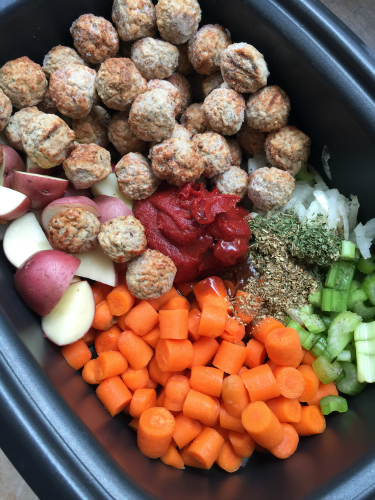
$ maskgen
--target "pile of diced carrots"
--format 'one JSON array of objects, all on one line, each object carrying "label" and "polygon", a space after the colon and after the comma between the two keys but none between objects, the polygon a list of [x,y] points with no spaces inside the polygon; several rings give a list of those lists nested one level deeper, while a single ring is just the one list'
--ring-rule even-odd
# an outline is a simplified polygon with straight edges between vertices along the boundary
[{"label": "pile of diced carrots", "polygon": [[[81,340],[62,348],[62,353],[70,365],[77,370],[83,368],[82,376],[87,383],[97,385],[96,394],[112,417],[123,411],[131,416],[130,427],[137,432],[137,443],[141,453],[150,458],[160,458],[165,464],[181,469],[187,466],[209,469],[215,462],[224,470],[234,473],[255,450],[271,453],[279,458],[284,459],[295,453],[300,436],[322,433],[327,425],[318,405],[321,397],[338,393],[333,383],[326,385],[320,383],[311,366],[315,356],[302,349],[297,332],[270,317],[253,318],[238,309],[235,317],[228,294],[235,294],[233,283],[224,282],[217,276],[202,281],[180,284],[158,299],[140,301],[130,294],[123,279],[116,288],[97,283],[92,286],[96,304],[96,312],[92,328]],[[97,357],[92,358],[91,346],[95,346]],[[243,337],[250,338],[245,345]],[[248,323],[246,331],[243,322]]]}]

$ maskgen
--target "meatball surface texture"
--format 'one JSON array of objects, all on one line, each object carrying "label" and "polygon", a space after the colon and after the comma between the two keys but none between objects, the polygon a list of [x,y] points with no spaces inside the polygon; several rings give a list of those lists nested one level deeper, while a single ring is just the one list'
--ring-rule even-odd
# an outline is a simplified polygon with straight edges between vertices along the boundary
[{"label": "meatball surface texture", "polygon": [[279,129],[286,125],[290,109],[290,101],[287,95],[280,87],[275,85],[264,87],[251,95],[246,104],[245,118],[249,127],[256,129],[262,132],[268,132]]},{"label": "meatball surface texture", "polygon": [[105,179],[111,172],[111,159],[109,151],[95,144],[82,144],[77,146],[63,163],[63,166],[66,176],[76,189],[84,189],[89,188],[96,183]]},{"label": "meatball surface texture", "polygon": [[148,37],[137,41],[132,45],[131,52],[131,59],[144,78],[148,80],[155,79],[163,79],[171,76],[177,67],[178,64],[179,54],[177,47],[170,43],[165,41]]},{"label": "meatball surface texture", "polygon": [[222,85],[224,81],[220,71],[217,71],[207,76],[203,79],[202,86],[202,90],[204,98],[205,98],[214,90],[218,88]]},{"label": "meatball surface texture", "polygon": [[124,41],[133,41],[145,37],[153,36],[156,31],[156,12],[154,6],[150,0],[114,0],[112,11],[112,19],[116,26],[120,39]]},{"label": "meatball surface texture", "polygon": [[188,57],[194,68],[199,74],[209,75],[219,70],[222,52],[232,43],[229,31],[219,25],[208,24],[201,27],[188,44]]},{"label": "meatball surface texture", "polygon": [[194,135],[203,133],[209,130],[209,128],[206,124],[205,120],[205,116],[203,108],[203,103],[194,103],[188,107],[181,117],[181,124],[185,127]]},{"label": "meatball surface texture", "polygon": [[199,23],[201,20],[201,10],[197,0],[159,0],[156,6],[157,26],[160,33],[163,39],[176,45],[184,44],[196,33]]},{"label": "meatball surface texture", "polygon": [[3,130],[7,125],[9,121],[12,111],[12,105],[10,100],[4,93],[0,88],[0,130]]},{"label": "meatball surface texture", "polygon": [[120,191],[127,197],[134,200],[141,200],[146,198],[155,192],[161,182],[159,178],[154,173],[151,167],[150,161],[141,154],[132,152],[124,156],[118,163],[115,168],[115,174],[116,174]]},{"label": "meatball surface texture", "polygon": [[227,144],[229,148],[231,155],[231,166],[236,166],[240,167],[241,166],[242,158],[242,150],[239,144],[238,139],[226,139]]},{"label": "meatball surface texture", "polygon": [[27,107],[20,110],[10,117],[8,125],[5,131],[6,135],[11,146],[21,151],[25,151],[22,142],[22,131],[34,117],[42,113],[37,107],[33,106],[31,107]]},{"label": "meatball surface texture", "polygon": [[42,68],[48,79],[53,72],[68,64],[79,64],[83,65],[88,66],[88,63],[83,60],[77,52],[73,49],[69,47],[59,45],[54,47],[48,52],[44,58]]},{"label": "meatball surface texture", "polygon": [[115,114],[114,114],[110,122],[108,130],[108,136],[110,141],[119,153],[123,156],[133,152],[145,152],[148,143],[140,139],[133,133],[129,123],[129,112],[120,112]]},{"label": "meatball surface texture", "polygon": [[214,131],[223,135],[234,135],[239,131],[244,120],[245,101],[242,95],[235,91],[230,89],[219,88],[212,91],[205,100],[203,104],[203,109],[208,126]]},{"label": "meatball surface texture", "polygon": [[76,135],[76,140],[82,144],[89,144],[93,143],[104,148],[107,146],[109,141],[108,136],[108,128],[111,118],[108,112],[102,106],[93,106],[90,113],[82,119],[72,119],[72,127]]},{"label": "meatball surface texture", "polygon": [[210,178],[223,172],[231,167],[231,155],[230,150],[226,141],[221,135],[213,132],[207,132],[202,134],[196,134],[192,140],[196,145],[199,153],[202,157],[204,162],[204,168],[203,175]]},{"label": "meatball surface texture", "polygon": [[279,209],[285,206],[290,199],[294,190],[295,184],[295,180],[289,173],[273,167],[272,168],[264,167],[257,170],[250,175],[248,185],[248,196],[256,208],[268,211],[274,209]]},{"label": "meatball surface texture", "polygon": [[185,111],[193,102],[192,90],[191,85],[187,78],[181,74],[176,72],[166,80],[178,89],[180,94],[181,104],[181,113]]},{"label": "meatball surface texture", "polygon": [[175,112],[176,116],[181,112],[182,106],[181,99],[181,95],[179,89],[174,85],[168,81],[164,80],[155,79],[151,80],[147,84],[147,91],[154,89],[163,89],[167,91],[170,95],[170,99],[175,103]]},{"label": "meatball surface texture", "polygon": [[247,154],[251,156],[257,154],[264,153],[265,142],[267,134],[259,131],[255,129],[250,128],[245,122],[238,133],[237,138],[240,145]]},{"label": "meatball surface texture", "polygon": [[239,167],[235,166],[231,166],[229,169],[218,175],[213,178],[219,193],[224,194],[239,196],[240,198],[244,197],[247,191],[248,180],[248,176],[244,170]]}]

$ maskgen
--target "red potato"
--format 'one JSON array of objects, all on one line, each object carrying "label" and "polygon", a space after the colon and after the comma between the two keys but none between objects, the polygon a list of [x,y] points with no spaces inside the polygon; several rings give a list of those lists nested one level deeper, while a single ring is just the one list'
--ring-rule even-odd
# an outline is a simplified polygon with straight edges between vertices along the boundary
[{"label": "red potato", "polygon": [[125,203],[115,196],[110,196],[102,195],[94,198],[93,201],[98,205],[101,216],[100,220],[101,224],[103,224],[108,221],[116,217],[121,216],[133,215],[131,210]]},{"label": "red potato", "polygon": [[30,199],[32,209],[43,209],[51,202],[64,196],[68,186],[69,182],[68,180],[27,172],[14,172],[12,184],[12,189],[24,194]]},{"label": "red potato", "polygon": [[119,199],[131,209],[133,205],[133,201],[122,194],[119,188],[117,179],[116,174],[112,172],[103,180],[94,184],[91,188],[92,194],[96,197],[102,195],[111,196],[115,197]]},{"label": "red potato", "polygon": [[42,213],[42,225],[44,230],[47,231],[48,229],[48,224],[51,219],[61,211],[71,208],[76,208],[78,207],[87,210],[97,217],[99,218],[100,216],[99,208],[94,201],[86,197],[78,196],[74,197],[65,197],[57,199],[53,201],[48,205],[44,209]]},{"label": "red potato", "polygon": [[12,184],[13,175],[15,171],[25,171],[25,165],[21,157],[14,149],[9,146],[5,145],[0,145],[0,186],[11,188]]},{"label": "red potato", "polygon": [[100,246],[99,245],[96,249],[91,251],[80,254],[76,254],[76,256],[80,261],[80,265],[76,273],[78,276],[100,282],[112,286],[118,286],[118,273],[114,262],[105,255]]},{"label": "red potato", "polygon": [[8,221],[16,219],[20,217],[25,214],[30,207],[30,201],[28,197],[23,194],[6,187],[0,186],[0,221]]},{"label": "red potato", "polygon": [[26,159],[26,172],[28,172],[34,174],[53,176],[57,168],[58,167],[54,167],[50,169],[44,169],[39,166],[35,163],[28,157]]},{"label": "red potato", "polygon": [[70,284],[79,266],[80,262],[75,256],[56,250],[44,250],[34,254],[23,263],[17,270],[14,278],[15,288],[25,303],[34,311],[41,316],[45,316],[51,312],[61,299],[65,291]]},{"label": "red potato", "polygon": [[93,196],[90,188],[82,189],[77,189],[69,182],[67,190],[64,195],[64,197],[76,197],[74,196],[86,197],[90,199],[92,199]]}]

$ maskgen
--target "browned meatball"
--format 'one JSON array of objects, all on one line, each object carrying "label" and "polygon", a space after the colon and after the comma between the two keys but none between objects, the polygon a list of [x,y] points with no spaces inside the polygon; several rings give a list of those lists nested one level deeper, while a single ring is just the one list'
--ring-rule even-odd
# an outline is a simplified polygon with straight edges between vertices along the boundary
[{"label": "browned meatball", "polygon": [[202,174],[204,170],[204,161],[198,150],[197,146],[193,142],[181,137],[167,140],[151,148],[150,155],[152,168],[156,176],[163,180],[167,180],[171,185],[182,186],[186,183],[196,181]]},{"label": "browned meatball", "polygon": [[170,99],[174,102],[175,106],[175,114],[176,116],[180,114],[182,105],[181,100],[181,95],[179,89],[174,85],[168,81],[164,80],[155,79],[151,80],[147,83],[147,91],[158,88],[166,90],[170,95]]},{"label": "browned meatball", "polygon": [[112,58],[104,62],[101,66],[98,72],[95,83],[98,94],[105,104],[110,108],[122,111],[128,110],[129,106],[138,95],[145,91],[147,82],[142,76],[131,60],[126,58]]},{"label": "browned meatball", "polygon": [[47,235],[52,246],[57,249],[74,254],[81,254],[95,249],[98,243],[97,236],[99,232],[100,224],[99,220],[90,212],[81,208],[72,208],[60,212],[51,219],[48,225],[48,230]]},{"label": "browned meatball", "polygon": [[238,92],[249,93],[255,92],[266,84],[269,73],[267,65],[262,54],[254,46],[244,43],[237,43],[228,46],[222,53],[221,62],[221,71],[225,82],[227,83]]},{"label": "browned meatball", "polygon": [[132,131],[129,122],[129,112],[120,112],[113,115],[108,128],[108,136],[110,141],[122,156],[132,152],[145,152],[148,143],[138,138]]},{"label": "browned meatball", "polygon": [[246,172],[239,167],[235,166],[231,166],[229,169],[214,177],[213,176],[213,180],[216,185],[220,194],[225,194],[239,196],[240,198],[244,197],[247,191],[248,180],[248,176]]},{"label": "browned meatball", "polygon": [[75,50],[69,47],[59,45],[54,47],[48,52],[44,58],[43,63],[43,69],[45,74],[49,78],[53,72],[68,64],[79,64],[83,65],[88,66],[88,63],[83,60]]},{"label": "browned meatball", "polygon": [[289,173],[273,167],[263,167],[250,174],[248,186],[248,196],[256,208],[268,211],[274,209],[279,209],[285,206],[290,199],[294,190],[295,184],[295,180]]},{"label": "browned meatball", "polygon": [[173,131],[175,124],[175,103],[171,100],[169,92],[163,89],[153,89],[138,96],[133,103],[129,115],[129,122],[132,130],[135,135],[142,140],[147,141],[161,141],[170,137]]},{"label": "browned meatball", "polygon": [[212,91],[205,100],[203,104],[203,110],[205,114],[205,118],[210,128],[216,132],[225,135],[233,135],[239,131],[244,120],[245,102],[243,96],[233,90],[221,88]]},{"label": "browned meatball", "polygon": [[196,33],[201,17],[201,10],[197,0],[159,0],[156,6],[157,26],[161,36],[166,40],[176,45],[179,45],[185,43]]},{"label": "browned meatball", "polygon": [[110,153],[105,149],[95,144],[81,144],[76,147],[67,159],[63,162],[63,166],[66,176],[76,189],[84,189],[89,188],[96,183],[105,179],[111,172],[111,160]]},{"label": "browned meatball", "polygon": [[10,100],[4,93],[0,88],[0,130],[3,130],[7,125],[12,112],[12,105]]},{"label": "browned meatball", "polygon": [[226,141],[221,135],[213,132],[207,132],[202,134],[196,134],[192,140],[196,145],[199,153],[202,157],[204,161],[204,168],[203,175],[210,178],[223,172],[229,168],[231,164],[231,153]]},{"label": "browned meatball", "polygon": [[154,6],[150,0],[114,0],[112,10],[112,19],[116,26],[120,39],[124,41],[130,41],[137,40],[144,37],[153,36],[156,31],[156,14]]},{"label": "browned meatball", "polygon": [[220,71],[216,71],[216,72],[209,75],[205,77],[202,83],[202,89],[204,98],[205,98],[214,90],[218,88],[222,85],[224,81]]},{"label": "browned meatball", "polygon": [[170,258],[155,250],[148,249],[141,255],[136,257],[129,262],[126,275],[126,283],[131,294],[135,297],[142,300],[148,300],[160,297],[169,291],[172,287],[177,270],[175,265]]},{"label": "browned meatball", "polygon": [[70,31],[73,38],[73,42],[76,49],[85,61],[95,64],[101,63],[108,59],[113,57],[117,54],[119,47],[119,40],[117,32],[110,22],[102,17],[98,17],[91,14],[86,14],[79,17],[71,26]]},{"label": "browned meatball", "polygon": [[176,122],[175,127],[172,133],[171,138],[176,138],[181,137],[191,140],[192,136],[191,132],[188,131],[185,127],[181,125]]},{"label": "browned meatball", "polygon": [[188,107],[184,113],[181,118],[181,122],[183,126],[187,128],[193,135],[203,133],[210,129],[205,122],[205,116],[203,110],[203,103],[194,103]]},{"label": "browned meatball", "polygon": [[201,74],[209,75],[219,70],[222,52],[232,43],[229,31],[219,25],[208,24],[203,26],[188,43],[188,53],[189,59],[196,71]]},{"label": "browned meatball", "polygon": [[48,85],[46,77],[40,65],[33,62],[25,56],[8,62],[0,69],[0,88],[11,101],[13,107],[20,109],[26,107],[34,106],[42,100]]},{"label": "browned meatball", "polygon": [[264,87],[251,95],[246,105],[245,118],[249,127],[259,130],[262,132],[268,132],[279,129],[286,125],[290,109],[290,101],[287,95],[280,87],[275,85]]},{"label": "browned meatball", "polygon": [[269,133],[266,139],[265,146],[266,157],[272,166],[287,171],[293,175],[296,175],[300,170],[309,157],[311,141],[309,137],[295,127],[291,126],[286,126],[279,130]]},{"label": "browned meatball", "polygon": [[187,43],[179,45],[177,47],[179,51],[179,58],[178,65],[176,71],[181,74],[185,76],[189,75],[193,70],[193,67],[188,58],[188,54]]},{"label": "browned meatball", "polygon": [[92,110],[86,117],[77,120],[73,119],[72,122],[72,127],[76,135],[76,140],[82,144],[96,144],[104,148],[108,145],[109,140],[108,135],[108,128],[111,118],[108,112],[102,106],[93,106]]},{"label": "browned meatball", "polygon": [[43,97],[43,100],[37,104],[37,107],[41,112],[49,114],[55,114],[59,113],[51,97],[51,95],[49,90],[48,87]]},{"label": "browned meatball", "polygon": [[142,75],[142,76],[148,80],[153,79],[162,79],[171,76],[177,67],[179,55],[178,49],[170,43],[165,41],[148,37],[137,41],[132,45],[131,52],[131,59]]},{"label": "browned meatball", "polygon": [[161,181],[155,175],[151,167],[149,160],[139,153],[129,153],[123,157],[115,167],[115,171],[117,178],[120,191],[128,198],[136,200],[141,200],[147,198],[156,191]]},{"label": "browned meatball", "polygon": [[74,147],[75,134],[66,124],[62,119],[55,115],[38,112],[38,113],[22,130],[22,142],[24,150],[33,162],[38,164],[41,168],[51,168],[62,163],[70,152]]},{"label": "browned meatball", "polygon": [[50,78],[49,88],[52,100],[59,111],[65,115],[75,119],[80,119],[88,115],[92,107],[96,96],[95,83],[96,72],[92,69],[86,67],[80,64],[68,64],[53,72]]},{"label": "browned meatball", "polygon": [[227,144],[229,148],[231,155],[231,166],[240,166],[242,161],[242,150],[239,144],[238,139],[226,139]]},{"label": "browned meatball", "polygon": [[251,155],[257,154],[264,153],[264,147],[266,138],[266,134],[259,131],[251,128],[244,122],[238,134],[238,141],[240,145],[248,155],[253,156]]},{"label": "browned meatball", "polygon": [[10,117],[9,122],[7,126],[5,131],[7,138],[9,142],[12,147],[21,151],[24,151],[22,140],[22,132],[23,130],[33,118],[41,113],[37,107],[33,106],[31,107],[27,107],[20,110]]},{"label": "browned meatball", "polygon": [[[188,81],[186,77],[179,73],[175,73],[166,80],[173,85],[179,90],[181,101],[181,112],[183,112],[191,105],[193,101],[191,85],[189,81]],[[177,113],[178,116],[181,113]]]}]

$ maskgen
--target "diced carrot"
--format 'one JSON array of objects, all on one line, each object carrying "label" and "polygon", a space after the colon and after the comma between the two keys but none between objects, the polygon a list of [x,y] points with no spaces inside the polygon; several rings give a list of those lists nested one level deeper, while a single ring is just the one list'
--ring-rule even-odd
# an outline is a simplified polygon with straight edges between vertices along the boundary
[{"label": "diced carrot", "polygon": [[117,323],[121,331],[127,330],[128,329],[125,323],[125,320],[128,315],[131,312],[129,311],[123,315],[117,317]]},{"label": "diced carrot", "polygon": [[270,367],[272,371],[277,367],[278,367],[278,365],[269,359],[268,359],[266,363]]},{"label": "diced carrot", "polygon": [[195,285],[193,290],[196,298],[200,306],[201,311],[203,304],[207,304],[216,306],[224,308],[228,312],[232,309],[227,295],[227,291],[222,279],[215,276],[204,279]]},{"label": "diced carrot", "polygon": [[216,368],[204,366],[193,366],[191,370],[190,384],[191,388],[197,391],[201,392],[210,396],[214,396],[219,397],[221,393],[223,382],[224,372]]},{"label": "diced carrot", "polygon": [[93,293],[95,303],[95,307],[96,306],[105,299],[104,293],[102,288],[96,283],[92,285],[91,284],[91,288]]},{"label": "diced carrot", "polygon": [[117,322],[117,319],[111,313],[109,309],[107,301],[104,300],[96,306],[94,320],[91,326],[97,330],[108,330],[111,326]]},{"label": "diced carrot", "polygon": [[153,349],[155,349],[160,337],[160,328],[159,326],[155,326],[154,328],[143,336],[142,335],[143,340],[149,344]]},{"label": "diced carrot", "polygon": [[216,430],[209,427],[205,427],[202,431],[193,441],[190,445],[188,449],[188,453],[199,462],[202,463],[205,469],[210,469],[213,464],[217,458],[225,442],[223,438]]},{"label": "diced carrot", "polygon": [[238,432],[245,432],[245,429],[243,425],[240,417],[235,417],[229,414],[223,402],[222,401],[220,408],[220,416],[219,418],[220,422],[220,426],[225,429],[232,430]]},{"label": "diced carrot", "polygon": [[270,452],[276,457],[281,459],[285,459],[291,456],[296,450],[298,446],[299,440],[299,436],[297,432],[293,426],[286,423],[282,423],[283,430],[284,434],[282,442],[278,445],[276,447],[270,448]]},{"label": "diced carrot", "polygon": [[206,337],[200,337],[197,341],[193,342],[193,359],[188,367],[190,368],[193,366],[203,366],[208,364],[212,360],[216,353],[219,348],[219,343],[214,338]]},{"label": "diced carrot", "polygon": [[319,387],[319,380],[312,367],[308,365],[302,364],[296,369],[301,373],[304,378],[305,382],[305,387],[303,393],[297,398],[301,402],[307,402],[312,400],[316,395],[318,391]]},{"label": "diced carrot", "polygon": [[138,426],[139,420],[138,418],[134,418],[128,423],[130,424],[128,424],[130,428],[134,430],[136,433],[138,430]]},{"label": "diced carrot", "polygon": [[295,423],[301,421],[301,405],[297,399],[288,399],[282,396],[281,396],[265,401],[267,405],[276,416],[280,422],[285,423]]},{"label": "diced carrot", "polygon": [[335,384],[332,382],[328,384],[324,384],[320,381],[318,389],[314,398],[313,398],[309,401],[307,401],[308,405],[314,405],[319,407],[319,403],[320,399],[326,396],[331,395],[338,395],[338,392]]},{"label": "diced carrot", "polygon": [[229,432],[231,432],[227,429],[222,428],[219,423],[213,427],[224,439],[225,441],[229,441]]},{"label": "diced carrot", "polygon": [[152,407],[143,412],[139,419],[137,438],[137,443],[140,450],[144,455],[150,458],[159,458],[166,452],[171,441],[175,428],[175,419],[169,410],[161,407]]},{"label": "diced carrot", "polygon": [[158,299],[148,299],[147,302],[153,307],[155,311],[158,311],[160,307]]},{"label": "diced carrot", "polygon": [[159,310],[159,317],[160,339],[188,339],[188,310],[184,309],[176,309],[174,310]]},{"label": "diced carrot", "polygon": [[115,316],[119,316],[124,314],[130,310],[134,306],[135,298],[131,294],[125,284],[116,287],[108,294],[107,299],[108,306],[111,313]]},{"label": "diced carrot", "polygon": [[237,471],[240,467],[242,463],[242,457],[236,454],[231,443],[229,442],[225,442],[216,460],[217,465],[224,470],[230,473]]},{"label": "diced carrot", "polygon": [[96,336],[97,336],[97,332],[94,328],[90,328],[86,334],[82,337],[82,339],[86,344],[89,347],[94,345]]},{"label": "diced carrot", "polygon": [[181,412],[175,418],[175,430],[173,436],[173,438],[180,449],[184,448],[188,444],[200,433],[202,429],[202,425],[200,421],[196,419],[186,416]]},{"label": "diced carrot", "polygon": [[309,351],[305,351],[304,355],[302,359],[302,364],[312,366],[312,364],[316,359],[316,357]]},{"label": "diced carrot", "polygon": [[198,334],[198,330],[201,316],[201,312],[198,309],[194,308],[189,311],[188,316],[188,332],[193,340],[195,341],[199,339],[200,335]]},{"label": "diced carrot", "polygon": [[153,351],[151,347],[140,337],[131,331],[130,330],[126,330],[120,334],[118,341],[118,347],[120,351],[125,357],[128,362],[133,369],[139,370],[146,366],[150,360],[153,355]]},{"label": "diced carrot", "polygon": [[283,439],[283,428],[275,415],[263,401],[256,401],[249,404],[245,410],[243,411],[241,419],[244,426],[247,431],[258,444],[268,449],[273,448],[281,443]]},{"label": "diced carrot", "polygon": [[120,376],[114,376],[106,379],[101,382],[97,388],[96,393],[98,397],[102,403],[111,415],[113,417],[119,413],[130,403],[132,396],[131,392],[129,390],[123,382]]},{"label": "diced carrot", "polygon": [[77,370],[81,368],[91,359],[92,355],[90,350],[85,342],[81,338],[79,340],[71,344],[66,345],[61,348],[61,352],[64,357],[71,367]]},{"label": "diced carrot", "polygon": [[106,351],[118,351],[118,338],[121,333],[121,329],[117,325],[113,325],[107,330],[100,331],[97,335],[95,341],[95,349],[98,355],[99,354]]},{"label": "diced carrot", "polygon": [[245,329],[244,325],[239,323],[234,317],[227,317],[227,318],[223,334],[221,334],[221,338],[229,342],[236,342],[241,341],[245,333]]},{"label": "diced carrot", "polygon": [[241,374],[248,371],[248,368],[246,366],[242,366],[239,371],[238,374],[238,375],[242,375]]},{"label": "diced carrot", "polygon": [[227,373],[232,374],[237,374],[242,366],[247,355],[247,349],[244,347],[223,340],[219,348],[216,353],[215,357],[212,363],[214,366],[222,370]]},{"label": "diced carrot", "polygon": [[220,408],[218,408],[216,402],[213,397],[207,395],[197,391],[191,389],[188,394],[185,400],[183,407],[183,415],[199,420],[204,425],[209,425],[207,426],[215,425],[215,421],[218,419]]},{"label": "diced carrot", "polygon": [[136,418],[140,418],[141,414],[148,409],[154,407],[156,403],[156,392],[154,389],[143,388],[135,390],[130,403],[130,407],[129,412],[132,417]]},{"label": "diced carrot", "polygon": [[224,379],[222,386],[222,398],[226,409],[230,415],[240,418],[243,410],[245,409],[250,402],[249,394],[243,382],[243,381],[239,375],[230,375]]},{"label": "diced carrot", "polygon": [[241,377],[249,393],[251,402],[259,401],[263,401],[280,396],[280,390],[273,374],[269,366],[265,364],[249,370],[241,375]]},{"label": "diced carrot", "polygon": [[131,330],[135,333],[140,336],[144,335],[154,328],[159,322],[159,315],[151,305],[145,300],[143,300],[137,305],[132,308],[127,315],[124,321],[127,328]]},{"label": "diced carrot", "polygon": [[[257,297],[241,290],[236,292],[236,299],[233,303],[233,308],[237,316],[243,323],[247,324],[251,323],[258,313],[261,304],[261,300]],[[251,304],[251,308],[242,304],[246,303]]]},{"label": "diced carrot", "polygon": [[152,379],[150,377],[147,383],[146,388],[155,389],[157,388],[159,384],[155,381]]},{"label": "diced carrot", "polygon": [[165,387],[166,384],[168,379],[173,375],[173,371],[161,371],[157,363],[155,356],[153,356],[149,363],[148,368],[149,372],[149,376],[158,383]]},{"label": "diced carrot", "polygon": [[317,406],[311,405],[313,406],[301,406],[301,420],[297,423],[292,424],[299,436],[305,436],[322,433],[326,427],[326,423],[325,418],[322,414],[320,408]]},{"label": "diced carrot", "polygon": [[225,286],[227,291],[227,295],[232,298],[235,296],[236,292],[236,285],[230,280],[223,280],[223,282]]},{"label": "diced carrot", "polygon": [[121,377],[126,385],[130,390],[135,391],[138,389],[145,388],[149,380],[149,375],[147,367],[143,367],[142,369],[136,370],[129,366],[126,371],[122,373]]},{"label": "diced carrot", "polygon": [[167,450],[160,458],[163,463],[178,469],[184,469],[184,460],[176,449],[172,444],[170,444],[167,449]]},{"label": "diced carrot", "polygon": [[190,445],[189,443],[188,445],[184,447],[181,451],[181,457],[182,457],[184,461],[184,465],[187,466],[201,469],[205,469],[205,467],[201,462],[197,460],[187,452]]},{"label": "diced carrot", "polygon": [[290,399],[295,399],[299,397],[303,392],[305,388],[305,380],[302,374],[295,368],[288,366],[279,366],[273,370],[273,374],[279,387],[280,393],[283,396]]},{"label": "diced carrot", "polygon": [[104,299],[105,301],[108,295],[113,289],[113,287],[109,285],[100,282],[96,282],[93,284],[101,288],[104,296]]},{"label": "diced carrot", "polygon": [[201,316],[199,325],[198,330],[198,335],[210,337],[214,338],[220,336],[224,331],[225,323],[226,325],[227,313],[224,308],[215,305],[209,304],[203,304],[201,308]]},{"label": "diced carrot", "polygon": [[283,327],[279,329],[274,329],[267,335],[265,343],[266,349],[269,357],[272,361],[280,366],[298,366],[302,358],[302,348],[297,331],[292,328]]},{"label": "diced carrot", "polygon": [[189,380],[186,376],[182,375],[172,375],[168,380],[165,386],[165,392],[164,407],[172,411],[182,411],[184,403],[189,392],[191,388],[190,385]]},{"label": "diced carrot", "polygon": [[246,347],[247,349],[247,356],[244,362],[244,364],[250,368],[253,368],[264,364],[265,360],[267,356],[267,352],[264,344],[254,338],[250,339]]},{"label": "diced carrot", "polygon": [[177,289],[180,293],[182,296],[186,297],[191,293],[193,293],[193,289],[194,287],[198,282],[198,280],[194,280],[192,281],[185,282],[183,283],[179,283],[176,285]]},{"label": "diced carrot", "polygon": [[192,362],[194,354],[192,343],[188,340],[166,339],[160,339],[156,347],[155,356],[157,363],[161,371],[180,371],[186,369]]},{"label": "diced carrot", "polygon": [[277,328],[284,328],[284,325],[275,319],[268,316],[266,316],[261,318],[253,320],[251,324],[249,324],[247,328],[247,332],[251,334],[254,338],[261,342],[265,343],[266,338],[269,332]]},{"label": "diced carrot", "polygon": [[90,359],[84,366],[82,372],[82,377],[85,381],[86,383],[94,385],[97,385],[102,381],[97,379],[95,375],[95,371],[96,367],[95,368],[96,363],[96,359]]},{"label": "diced carrot", "polygon": [[255,449],[255,442],[253,438],[247,432],[243,432],[229,431],[229,439],[231,443],[236,454],[243,458],[247,458],[251,456]]},{"label": "diced carrot", "polygon": [[100,353],[96,361],[96,369],[95,376],[97,380],[102,380],[106,378],[111,377],[122,374],[126,371],[128,367],[128,363],[126,359],[121,352],[117,351],[107,351]]},{"label": "diced carrot", "polygon": [[184,297],[180,296],[176,297],[174,297],[169,300],[162,306],[161,306],[159,310],[171,310],[186,309],[188,312],[190,309],[190,304],[188,300]]},{"label": "diced carrot", "polygon": [[174,297],[179,297],[180,295],[177,290],[173,287],[172,287],[167,293],[157,299],[159,303],[159,307],[161,307],[167,302]]}]

